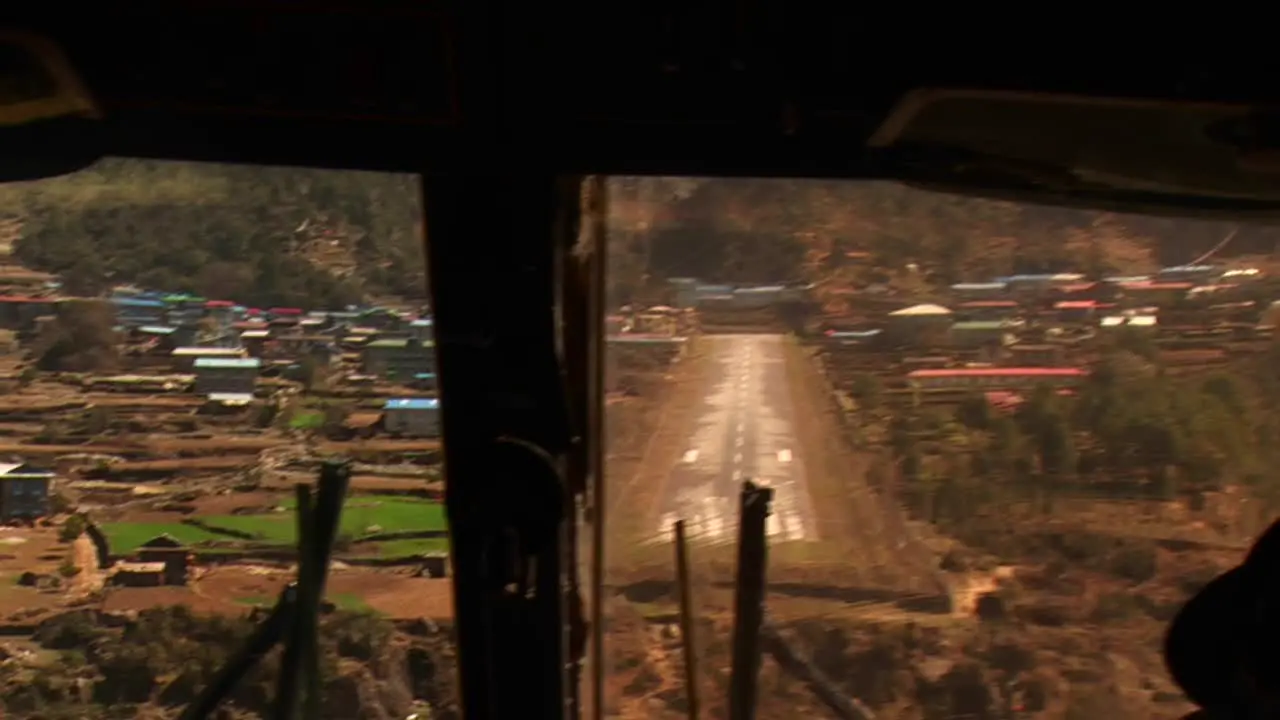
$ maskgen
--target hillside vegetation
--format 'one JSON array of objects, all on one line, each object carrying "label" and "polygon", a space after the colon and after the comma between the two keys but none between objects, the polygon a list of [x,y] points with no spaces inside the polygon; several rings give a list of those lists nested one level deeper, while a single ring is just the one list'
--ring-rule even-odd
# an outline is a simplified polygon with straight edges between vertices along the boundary
[{"label": "hillside vegetation", "polygon": [[[829,289],[880,282],[906,290],[1018,271],[1144,272],[1164,263],[1189,262],[1237,230],[1225,253],[1271,254],[1280,243],[1280,230],[1223,223],[1143,218],[981,200],[915,190],[892,183],[731,179],[614,178],[610,183],[612,299],[622,300],[671,276],[692,276],[724,282],[814,281]],[[22,231],[14,253],[31,268],[62,274],[73,292],[92,294],[109,282],[130,282],[265,305],[338,306],[369,297],[423,297],[424,289],[420,187],[414,176],[368,173],[111,159],[68,177],[0,186],[0,218],[21,221]]]},{"label": "hillside vegetation", "polygon": [[611,263],[618,300],[637,292],[649,279],[683,275],[731,283],[811,281],[830,289],[882,282],[906,291],[1018,272],[1080,271],[1092,274],[1149,272],[1161,265],[1191,262],[1234,232],[1220,256],[1271,255],[1280,243],[1280,231],[1268,226],[1238,226],[1233,223],[1141,217],[998,202],[923,191],[888,182],[875,182],[733,179],[691,180],[616,178],[610,188],[612,216]]},{"label": "hillside vegetation", "polygon": [[17,259],[33,268],[62,274],[73,293],[94,294],[109,282],[132,282],[165,290],[193,292],[216,298],[232,298],[255,305],[339,307],[371,295],[424,296],[419,187],[414,176],[282,168],[268,168],[108,159],[84,171],[66,177],[0,186],[0,215],[22,220],[22,234],[14,249]]}]

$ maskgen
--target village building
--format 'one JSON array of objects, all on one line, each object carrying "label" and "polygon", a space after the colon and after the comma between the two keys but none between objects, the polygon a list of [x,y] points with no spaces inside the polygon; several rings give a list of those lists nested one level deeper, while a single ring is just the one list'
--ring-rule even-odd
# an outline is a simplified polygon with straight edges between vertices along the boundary
[{"label": "village building", "polygon": [[340,353],[332,344],[331,338],[324,335],[293,335],[279,337],[275,343],[282,356],[298,359],[308,358],[321,365],[327,365],[336,361]]},{"label": "village building", "polygon": [[419,318],[410,322],[408,327],[409,337],[417,340],[421,342],[426,342],[434,340],[434,325],[433,320],[426,318]]},{"label": "village building", "polygon": [[1027,296],[1043,295],[1063,288],[1082,283],[1087,281],[1086,277],[1079,273],[1052,273],[1048,274],[1020,274],[996,279],[1005,284],[1009,293]]},{"label": "village building", "polygon": [[235,303],[231,301],[221,300],[209,300],[204,305],[205,316],[222,326],[228,326],[235,321],[237,313]]},{"label": "village building", "polygon": [[127,327],[164,325],[168,323],[168,307],[162,299],[133,296],[113,297],[111,301],[115,307],[118,323]]},{"label": "village building", "polygon": [[251,329],[240,332],[240,342],[249,356],[258,358],[263,357],[267,343],[271,335],[270,331],[265,329]]},{"label": "village building", "polygon": [[363,350],[363,372],[387,378],[400,378],[408,380],[421,373],[435,373],[434,342],[421,342],[410,338],[398,340],[375,340],[366,344]]},{"label": "village building", "polygon": [[212,414],[240,412],[254,401],[254,395],[250,393],[210,393],[207,397],[207,402],[201,411]]},{"label": "village building", "polygon": [[256,387],[256,382],[261,370],[261,360],[257,358],[234,358],[204,357],[196,360],[194,364],[196,393],[206,395],[217,393],[252,394]]},{"label": "village building", "polygon": [[967,301],[998,300],[1004,299],[1007,292],[1007,285],[1002,282],[986,282],[982,283],[961,283],[955,284],[950,287],[951,292],[957,297]]},{"label": "village building", "polygon": [[192,559],[190,551],[184,544],[167,534],[161,534],[139,546],[134,556],[138,564],[150,565],[158,563],[162,566],[161,570],[163,585],[185,585],[188,579],[188,572]]},{"label": "village building", "polygon": [[1152,305],[1160,305],[1171,304],[1187,297],[1195,286],[1192,282],[1156,281],[1122,283],[1119,287],[1123,294],[1123,306],[1131,308]]},{"label": "village building", "polygon": [[387,400],[383,408],[383,427],[388,433],[408,437],[438,437],[440,433],[440,409],[439,400],[432,398],[404,398]]},{"label": "village building", "polygon": [[0,464],[0,522],[6,522],[22,519],[34,519],[47,515],[49,511],[49,496],[55,473],[37,468],[21,463]]},{"label": "village building", "polygon": [[205,307],[206,299],[198,296],[183,294],[166,295],[163,300],[167,307],[168,324],[183,326],[196,326],[205,315]]},{"label": "village building", "polygon": [[5,295],[0,297],[0,328],[22,332],[28,331],[34,328],[37,318],[52,315],[55,311],[55,298]]},{"label": "village building", "polygon": [[1096,300],[1064,300],[1054,303],[1053,308],[1059,320],[1068,323],[1081,323],[1092,322],[1100,305]]},{"label": "village building", "polygon": [[180,372],[189,372],[194,368],[197,361],[203,359],[236,359],[245,357],[244,349],[200,346],[195,347],[188,346],[175,348],[171,353],[174,369]]},{"label": "village building", "polygon": [[174,375],[121,374],[108,376],[96,376],[86,381],[85,388],[92,392],[119,392],[152,394],[172,392],[186,389],[193,379],[188,376]]},{"label": "village building", "polygon": [[1157,282],[1170,282],[1179,283],[1183,282],[1202,283],[1211,282],[1223,276],[1224,271],[1221,267],[1209,264],[1189,265],[1165,267],[1157,272],[1156,278]]},{"label": "village building", "polygon": [[1000,347],[1011,345],[1016,341],[1016,332],[1020,325],[1014,322],[998,321],[981,321],[955,322],[950,329],[950,344],[955,347],[966,348],[973,348],[993,346]]},{"label": "village building", "polygon": [[995,321],[1008,319],[1018,316],[1021,311],[1019,302],[1011,300],[974,300],[961,303],[955,307],[955,320],[960,321]]},{"label": "village building", "polygon": [[1026,367],[1058,367],[1063,365],[1065,361],[1065,347],[1059,344],[1016,344],[1007,348],[1007,354],[1010,365]]},{"label": "village building", "polygon": [[152,343],[153,352],[171,354],[174,349],[181,347],[189,347],[195,342],[197,333],[195,327],[183,327],[163,325],[148,325],[139,327],[134,330],[134,336],[143,341]]},{"label": "village building", "polygon": [[1103,330],[1114,330],[1122,328],[1129,328],[1140,331],[1154,331],[1158,329],[1158,316],[1149,314],[1133,315],[1118,314],[1102,317],[1099,321],[1099,327]]},{"label": "village building", "polygon": [[432,391],[437,390],[437,378],[435,373],[417,373],[410,384],[411,387],[421,390]]},{"label": "village building", "polygon": [[1016,390],[1033,389],[1040,384],[1055,388],[1069,388],[1078,386],[1087,377],[1088,372],[1080,368],[1011,367],[990,368],[923,369],[910,372],[906,376],[908,387],[920,390],[958,390],[962,391],[989,390]]},{"label": "village building", "polygon": [[883,332],[885,339],[888,343],[905,345],[933,344],[943,337],[952,324],[954,318],[951,309],[935,304],[919,304],[889,312]]},{"label": "village building", "polygon": [[130,587],[159,587],[165,585],[165,564],[161,562],[145,562],[123,561],[115,564],[111,578],[112,584]]}]

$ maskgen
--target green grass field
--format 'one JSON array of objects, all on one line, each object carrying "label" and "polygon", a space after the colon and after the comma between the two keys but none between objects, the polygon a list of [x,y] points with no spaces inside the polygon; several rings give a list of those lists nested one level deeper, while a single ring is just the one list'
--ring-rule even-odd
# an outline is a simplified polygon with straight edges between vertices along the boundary
[{"label": "green grass field", "polygon": [[167,534],[184,543],[193,545],[214,540],[225,540],[225,537],[200,528],[180,523],[126,523],[105,523],[99,527],[106,536],[113,554],[122,555],[130,553],[143,544],[161,534]]},{"label": "green grass field", "polygon": [[[357,544],[352,550],[352,554],[359,556],[371,555],[386,558],[415,556],[442,553],[448,551],[448,538],[412,538]],[[374,550],[370,554],[365,550]]]},{"label": "green grass field", "polygon": [[[371,495],[352,497],[345,503],[340,520],[339,535],[355,540],[369,533],[376,526],[382,532],[443,531],[447,526],[441,503],[415,497]],[[202,516],[198,519],[210,528],[230,530],[254,536],[259,542],[274,545],[297,545],[297,530],[294,499],[290,498],[278,512],[254,515],[226,515]],[[126,555],[156,536],[166,533],[187,544],[194,545],[215,540],[229,541],[229,536],[181,523],[109,523],[101,526],[114,555]],[[445,551],[448,545],[446,538],[421,538],[362,543],[357,546],[357,554],[383,557],[398,557]]]},{"label": "green grass field", "polygon": [[[382,532],[439,531],[446,529],[444,510],[440,503],[414,497],[369,495],[351,498],[345,503],[340,520],[339,535],[357,539],[376,527]],[[266,543],[294,545],[297,540],[295,508],[294,500],[282,504],[284,511],[257,515],[229,515],[200,517],[202,522],[213,528],[223,528],[251,534]]]}]

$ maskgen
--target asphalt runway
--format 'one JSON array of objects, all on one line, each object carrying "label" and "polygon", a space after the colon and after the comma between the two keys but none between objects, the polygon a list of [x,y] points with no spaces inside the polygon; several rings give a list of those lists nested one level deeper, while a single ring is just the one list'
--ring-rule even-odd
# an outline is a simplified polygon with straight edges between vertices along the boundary
[{"label": "asphalt runway", "polygon": [[704,336],[699,342],[706,345],[716,366],[703,389],[696,427],[676,465],[669,470],[652,542],[669,542],[674,521],[684,518],[690,542],[724,544],[736,542],[739,492],[744,479],[774,488],[774,501],[766,530],[772,542],[817,540],[817,523],[806,484],[805,465],[795,434],[793,399],[785,366],[782,335],[741,334]]}]

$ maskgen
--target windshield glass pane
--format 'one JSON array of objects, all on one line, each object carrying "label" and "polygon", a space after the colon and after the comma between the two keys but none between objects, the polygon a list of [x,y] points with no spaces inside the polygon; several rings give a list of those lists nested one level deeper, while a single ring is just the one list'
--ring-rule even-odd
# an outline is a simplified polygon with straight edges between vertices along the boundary
[{"label": "windshield glass pane", "polygon": [[704,715],[726,715],[739,489],[745,479],[773,489],[765,610],[781,644],[767,644],[759,685],[759,718],[832,716],[810,687],[816,669],[834,693],[885,718],[1176,717],[1190,710],[1159,656],[1165,624],[1192,593],[1233,563],[1275,514],[1277,495],[1268,475],[1277,457],[1277,355],[1273,340],[1277,232],[1271,228],[1105,214],[954,197],[884,183],[615,177],[611,182],[608,378],[609,487],[606,712],[625,717],[682,717],[687,700],[672,533],[677,519],[687,525],[696,673]]},{"label": "windshield glass pane", "polygon": [[[73,176],[0,186],[0,522],[0,623],[0,705],[6,718],[174,717],[245,642],[297,569],[296,483],[314,483],[322,459],[343,456],[355,462],[339,527],[320,626],[325,718],[447,717],[458,711],[440,459],[432,326],[427,303],[419,184],[414,176],[108,159]],[[219,717],[267,717],[275,690],[275,656],[250,673]]]}]

